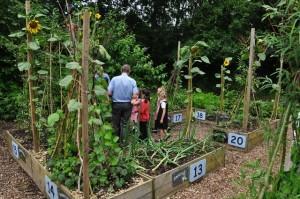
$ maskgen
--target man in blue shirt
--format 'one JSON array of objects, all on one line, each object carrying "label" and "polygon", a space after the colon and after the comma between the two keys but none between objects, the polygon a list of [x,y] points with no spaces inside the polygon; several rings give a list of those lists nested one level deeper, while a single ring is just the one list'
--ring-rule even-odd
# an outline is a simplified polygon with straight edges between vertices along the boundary
[{"label": "man in blue shirt", "polygon": [[121,70],[122,74],[118,76],[113,77],[109,84],[108,89],[108,95],[111,96],[112,100],[112,125],[115,131],[120,138],[120,141],[123,141],[125,134],[124,129],[127,124],[128,121],[131,114],[132,108],[131,100],[133,95],[134,94],[138,94],[138,90],[136,82],[133,78],[129,77],[130,71],[131,70],[129,64],[124,64],[126,65],[123,65]]}]

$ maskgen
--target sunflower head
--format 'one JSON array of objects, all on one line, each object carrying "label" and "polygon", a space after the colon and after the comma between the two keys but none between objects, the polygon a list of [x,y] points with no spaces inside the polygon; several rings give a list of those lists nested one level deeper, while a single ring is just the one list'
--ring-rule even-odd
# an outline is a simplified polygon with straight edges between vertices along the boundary
[{"label": "sunflower head", "polygon": [[96,13],[95,16],[96,19],[98,20],[102,17],[100,13]]},{"label": "sunflower head", "polygon": [[228,58],[225,58],[223,65],[226,66],[227,66],[231,63],[229,62],[233,59],[230,57],[226,57]]},{"label": "sunflower head", "polygon": [[29,23],[27,25],[27,31],[28,31],[33,34],[34,34],[38,33],[41,29],[41,25],[40,25],[39,21],[34,19],[34,20],[29,21]]}]

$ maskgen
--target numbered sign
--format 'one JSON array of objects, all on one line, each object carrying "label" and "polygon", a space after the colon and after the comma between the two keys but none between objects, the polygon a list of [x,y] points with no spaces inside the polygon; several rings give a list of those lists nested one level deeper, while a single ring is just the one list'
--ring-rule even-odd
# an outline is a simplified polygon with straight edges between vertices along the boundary
[{"label": "numbered sign", "polygon": [[179,114],[174,114],[173,117],[173,121],[172,119],[173,123],[178,123],[182,122],[183,118],[183,114],[181,113],[177,113]]},{"label": "numbered sign", "polygon": [[241,148],[245,148],[246,146],[246,142],[247,140],[245,135],[243,135],[235,133],[229,133],[228,136],[228,144],[234,146]]},{"label": "numbered sign", "polygon": [[45,188],[47,196],[51,199],[59,199],[58,193],[58,189],[56,184],[53,182],[51,180],[48,176],[45,176]]},{"label": "numbered sign", "polygon": [[16,144],[13,140],[12,143],[12,152],[15,158],[18,159],[19,159],[20,155],[19,157],[19,148],[18,144]]},{"label": "numbered sign", "polygon": [[195,118],[199,120],[206,120],[206,112],[202,111],[196,111],[195,114]]},{"label": "numbered sign", "polygon": [[204,160],[201,160],[191,165],[190,164],[189,175],[189,182],[193,182],[197,180],[203,176],[205,175],[206,171],[206,159],[202,159]]}]

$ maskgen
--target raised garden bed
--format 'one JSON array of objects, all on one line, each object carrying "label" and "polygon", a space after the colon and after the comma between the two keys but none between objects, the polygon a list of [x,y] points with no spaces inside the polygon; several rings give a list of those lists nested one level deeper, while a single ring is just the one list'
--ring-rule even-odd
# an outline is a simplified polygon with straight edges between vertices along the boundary
[{"label": "raised garden bed", "polygon": [[201,155],[197,157],[190,157],[183,163],[179,166],[159,174],[160,173],[143,173],[141,174],[152,179],[153,187],[153,198],[164,198],[181,189],[189,185],[193,182],[201,179],[208,173],[213,171],[220,167],[223,167],[225,164],[225,150],[223,146],[218,146],[213,150],[205,154]]},{"label": "raised garden bed", "polygon": [[[31,152],[26,149],[7,131],[5,134],[5,138],[9,147],[9,151],[14,158],[28,175],[31,177],[41,191],[47,198],[54,199],[74,199],[81,198],[80,194],[76,194],[76,192],[72,192],[66,187],[60,184],[57,184],[48,177],[51,175],[46,169],[34,156]],[[108,198],[118,199],[125,198],[139,198],[152,199],[152,180],[143,175],[138,174],[143,180],[143,182],[133,186]]]},{"label": "raised garden bed", "polygon": [[[264,139],[264,133],[265,129],[264,128],[260,128],[247,132],[241,130],[235,129],[230,129],[217,127],[213,127],[213,135],[216,141],[226,144],[226,146],[230,149],[238,150],[242,151],[247,152],[254,148],[256,146],[262,143]],[[271,129],[275,129],[278,123],[278,120],[270,121],[270,125]]]}]

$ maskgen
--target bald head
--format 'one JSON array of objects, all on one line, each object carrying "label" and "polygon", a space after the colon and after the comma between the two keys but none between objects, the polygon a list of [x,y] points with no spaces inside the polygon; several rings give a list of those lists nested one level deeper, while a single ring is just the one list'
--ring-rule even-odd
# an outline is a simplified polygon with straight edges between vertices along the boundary
[{"label": "bald head", "polygon": [[124,72],[125,73],[129,74],[131,70],[131,69],[130,65],[126,64],[124,65],[123,65],[121,69],[122,73]]}]

